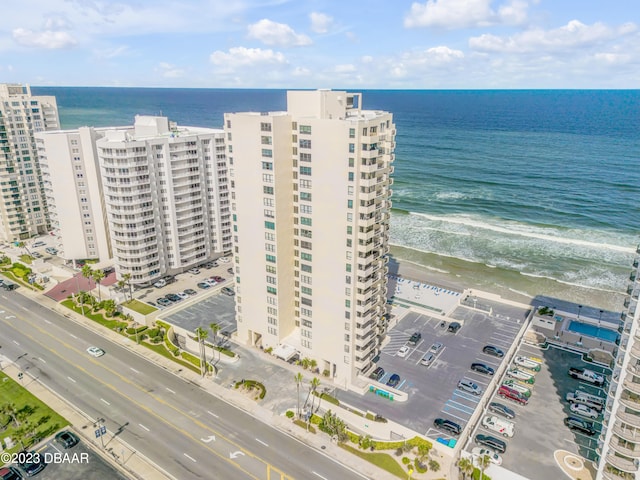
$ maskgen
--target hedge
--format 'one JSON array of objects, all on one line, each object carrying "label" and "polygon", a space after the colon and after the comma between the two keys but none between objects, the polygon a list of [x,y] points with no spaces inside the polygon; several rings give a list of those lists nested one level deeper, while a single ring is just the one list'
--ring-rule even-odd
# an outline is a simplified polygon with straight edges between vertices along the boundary
[{"label": "hedge", "polygon": [[141,326],[137,328],[134,328],[130,327],[126,329],[126,333],[129,335],[139,334],[143,332],[148,329],[148,326],[144,325]]},{"label": "hedge", "polygon": [[255,387],[261,390],[261,392],[259,395],[259,399],[263,399],[266,395],[266,390],[265,386],[261,383],[254,380],[241,380],[243,381],[236,382],[235,386],[236,390],[241,385],[251,388]]},{"label": "hedge", "polygon": [[319,397],[329,403],[340,406],[340,404],[339,400],[332,396],[326,393],[318,394],[318,392],[314,391],[313,392],[314,395]]}]

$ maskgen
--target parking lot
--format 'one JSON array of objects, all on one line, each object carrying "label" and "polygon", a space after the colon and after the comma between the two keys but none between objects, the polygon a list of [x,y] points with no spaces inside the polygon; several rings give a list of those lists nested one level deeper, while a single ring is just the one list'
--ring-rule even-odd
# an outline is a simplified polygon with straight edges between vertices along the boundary
[{"label": "parking lot", "polygon": [[[443,323],[442,317],[410,312],[388,333],[390,339],[382,350],[377,365],[385,369],[385,375],[378,381],[384,385],[392,374],[397,373],[402,378],[396,388],[408,394],[407,402],[397,403],[370,393],[362,397],[349,392],[340,392],[340,399],[359,407],[370,410],[434,439],[439,437],[451,438],[445,433],[432,427],[435,418],[450,419],[464,427],[480,401],[485,397],[484,392],[492,377],[475,372],[470,369],[471,363],[480,362],[497,370],[502,359],[481,352],[484,346],[493,345],[506,352],[513,342],[521,328],[527,311],[521,308],[501,305],[490,314],[458,306],[450,316],[464,325],[456,334],[447,332],[448,321]],[[457,389],[458,382],[465,377],[478,385],[483,391],[483,395],[474,395]],[[435,342],[442,343],[442,348],[430,366],[421,366],[420,361]],[[422,337],[419,343],[410,349],[404,358],[397,356],[398,350],[405,345],[414,332],[420,332]]]},{"label": "parking lot", "polygon": [[[223,336],[228,336],[234,333],[237,329],[235,314],[235,302],[234,297],[228,296],[221,293],[210,295],[202,299],[172,313],[162,317],[170,323],[181,327],[189,331],[194,331],[198,327],[202,327],[208,329],[211,323],[217,323],[220,327],[220,334]],[[225,331],[229,335],[225,335]]]},{"label": "parking lot", "polygon": [[[590,384],[569,377],[567,373],[570,367],[588,368],[606,375],[610,373],[607,369],[591,364],[587,365],[578,354],[553,348],[544,350],[528,345],[523,345],[517,354],[542,359],[541,371],[536,374],[531,396],[528,405],[524,406],[498,398],[491,400],[505,404],[515,412],[515,436],[509,440],[480,426],[473,434],[467,450],[477,446],[473,441],[476,434],[481,433],[495,436],[507,443],[507,450],[503,457],[503,467],[525,476],[531,480],[559,478],[562,474],[554,458],[554,451],[561,449],[569,451],[591,460],[596,459],[597,440],[602,427],[602,414],[595,420],[584,418],[570,411],[570,404],[565,400],[566,394],[578,390],[603,397],[607,397],[605,391]],[[596,434],[591,436],[570,429],[563,424],[564,419],[570,415],[593,423]]]}]

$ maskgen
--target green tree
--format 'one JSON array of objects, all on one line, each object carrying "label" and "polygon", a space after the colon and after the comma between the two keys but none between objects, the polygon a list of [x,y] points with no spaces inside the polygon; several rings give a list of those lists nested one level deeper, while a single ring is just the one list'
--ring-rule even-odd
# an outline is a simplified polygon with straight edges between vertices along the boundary
[{"label": "green tree", "polygon": [[481,472],[480,476],[480,480],[483,480],[484,476],[484,472],[486,469],[491,463],[491,458],[487,455],[483,455],[479,457],[478,458],[477,462]]},{"label": "green tree", "polygon": [[210,328],[213,334],[213,340],[215,346],[217,339],[217,335],[220,330],[221,330],[221,326],[218,324],[214,322],[210,324]]},{"label": "green tree", "polygon": [[6,425],[12,421],[16,428],[20,426],[20,423],[18,417],[18,412],[15,406],[15,404],[11,403],[5,403],[0,408],[0,413],[10,419],[4,424]]},{"label": "green tree", "polygon": [[131,274],[129,273],[125,273],[122,277],[122,279],[128,287],[129,293],[129,300],[132,300],[132,291],[131,278]]},{"label": "green tree", "polygon": [[89,282],[89,290],[91,290],[91,280],[93,277],[93,270],[90,265],[86,264],[82,267],[82,268],[81,272],[82,276],[86,278]]},{"label": "green tree", "polygon": [[300,404],[299,406],[300,400],[299,394],[300,386],[303,381],[303,377],[301,373],[299,371],[294,377],[295,383],[296,381],[297,395],[297,417],[300,418]]},{"label": "green tree", "polygon": [[468,475],[472,475],[474,470],[474,467],[472,461],[468,458],[461,458],[458,463],[458,467],[459,471],[463,476],[463,480],[466,480],[467,476]]},{"label": "green tree", "polygon": [[112,299],[108,299],[103,302],[103,307],[107,316],[111,317],[114,315],[117,308],[116,302]]},{"label": "green tree", "polygon": [[97,285],[98,289],[99,297],[99,301],[101,301],[101,297],[100,282],[105,278],[105,274],[103,270],[99,269],[94,271],[93,270],[92,276]]},{"label": "green tree", "polygon": [[201,327],[197,327],[195,331],[196,336],[195,337],[196,341],[198,341],[201,367],[201,373],[204,377],[206,370],[206,362],[205,341],[208,336],[208,331]]},{"label": "green tree", "polygon": [[418,462],[423,466],[428,459],[428,458],[431,448],[431,446],[426,444],[421,443],[418,447],[418,452],[417,456]]}]

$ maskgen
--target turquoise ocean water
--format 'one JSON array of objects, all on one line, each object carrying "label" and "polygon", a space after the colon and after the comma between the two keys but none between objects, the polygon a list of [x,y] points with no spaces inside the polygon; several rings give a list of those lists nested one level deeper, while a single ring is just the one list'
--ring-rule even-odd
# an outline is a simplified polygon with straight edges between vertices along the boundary
[{"label": "turquoise ocean water", "polygon": [[[612,309],[621,309],[620,294],[626,287],[631,262],[640,239],[640,91],[529,90],[525,91],[363,91],[364,108],[392,111],[398,130],[393,194],[392,239],[394,255],[460,279],[464,284],[501,292],[515,291],[533,296],[541,294]],[[33,87],[34,93],[56,95],[63,127],[130,125],[135,114],[162,114],[183,125],[221,127],[223,112],[285,110],[285,90],[66,88]]]}]

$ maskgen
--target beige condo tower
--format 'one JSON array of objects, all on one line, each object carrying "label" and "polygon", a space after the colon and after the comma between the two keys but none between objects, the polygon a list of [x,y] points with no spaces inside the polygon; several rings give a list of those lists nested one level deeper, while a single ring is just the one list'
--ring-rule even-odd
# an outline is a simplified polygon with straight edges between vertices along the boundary
[{"label": "beige condo tower", "polygon": [[346,388],[355,384],[358,374],[367,374],[374,366],[373,360],[379,352],[380,338],[386,327],[386,283],[392,164],[396,133],[391,112],[362,109],[362,94],[342,91],[316,90],[287,92],[287,112],[262,112],[225,113],[225,128],[231,181],[234,252],[237,289],[236,315],[239,342],[266,349],[270,347],[287,359],[295,351],[302,358],[314,359],[320,372]]}]

